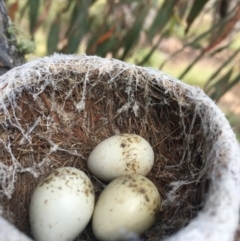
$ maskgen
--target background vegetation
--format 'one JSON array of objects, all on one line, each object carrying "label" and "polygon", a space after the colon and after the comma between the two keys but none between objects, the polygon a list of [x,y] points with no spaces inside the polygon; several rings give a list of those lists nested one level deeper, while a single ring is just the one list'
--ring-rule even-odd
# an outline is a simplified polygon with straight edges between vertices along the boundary
[{"label": "background vegetation", "polygon": [[[139,65],[152,67],[163,71],[188,83],[202,87],[211,98],[218,101],[235,86],[240,82],[240,0],[146,0],[142,1],[132,0],[19,0],[5,0],[9,14],[14,24],[10,30],[18,36],[18,48],[25,53],[28,60],[38,56],[50,55],[55,52],[66,53],[83,53],[105,57],[111,57]],[[240,139],[240,111],[231,110],[227,105],[224,110]]]}]

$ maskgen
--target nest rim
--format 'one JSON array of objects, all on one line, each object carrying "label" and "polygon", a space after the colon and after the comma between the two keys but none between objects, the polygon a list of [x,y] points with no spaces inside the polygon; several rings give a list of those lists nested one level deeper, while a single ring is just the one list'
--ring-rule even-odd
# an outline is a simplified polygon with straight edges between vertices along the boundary
[{"label": "nest rim", "polygon": [[[187,107],[194,105],[195,110],[201,118],[201,122],[205,123],[204,135],[206,141],[213,142],[215,149],[209,151],[206,162],[204,173],[211,173],[211,181],[209,191],[211,194],[206,197],[205,203],[202,209],[195,218],[191,220],[189,224],[175,234],[166,239],[170,241],[191,240],[194,238],[197,240],[209,240],[213,241],[218,240],[229,240],[229,237],[233,237],[235,231],[238,223],[238,212],[240,200],[240,194],[236,195],[235,189],[240,187],[240,168],[238,167],[240,162],[240,153],[235,136],[228,122],[222,113],[212,100],[205,95],[201,90],[183,83],[159,71],[132,65],[113,59],[105,59],[94,56],[62,55],[55,54],[55,55],[36,60],[19,67],[17,67],[0,77],[0,108],[7,107],[3,104],[6,98],[10,96],[13,89],[21,89],[23,84],[21,81],[21,69],[25,68],[28,80],[38,83],[45,74],[45,70],[51,70],[52,75],[59,75],[59,66],[69,66],[69,72],[79,71],[79,65],[83,68],[80,70],[86,73],[89,69],[89,66],[94,67],[90,62],[98,61],[99,76],[106,71],[106,68],[110,69],[117,68],[124,70],[132,67],[134,74],[141,73],[147,80],[154,81],[159,85],[174,98],[176,98],[181,108]],[[38,75],[32,75],[31,70],[38,69]],[[80,101],[77,108],[84,108],[84,103]],[[227,216],[229,217],[227,224],[221,220]],[[207,126],[211,119],[211,129]],[[222,149],[216,154],[216,149]],[[214,134],[215,139],[212,140]],[[25,73],[24,78],[27,78]]]}]

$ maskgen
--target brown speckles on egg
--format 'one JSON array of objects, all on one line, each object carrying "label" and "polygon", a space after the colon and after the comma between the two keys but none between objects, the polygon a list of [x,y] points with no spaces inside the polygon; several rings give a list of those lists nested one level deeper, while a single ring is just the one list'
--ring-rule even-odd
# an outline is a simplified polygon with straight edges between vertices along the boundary
[{"label": "brown speckles on egg", "polygon": [[120,146],[121,147],[123,148],[126,147],[126,144],[122,142]]},{"label": "brown speckles on egg", "polygon": [[90,192],[89,189],[85,189],[85,191],[84,191],[86,196],[88,197]]},{"label": "brown speckles on egg", "polygon": [[91,194],[94,194],[95,193],[93,185],[89,185],[89,190]]},{"label": "brown speckles on egg", "polygon": [[137,188],[139,186],[135,183],[131,183],[133,182],[129,183],[129,185],[128,186],[132,188]]},{"label": "brown speckles on egg", "polygon": [[148,196],[146,194],[144,197],[147,202],[151,201],[150,200]]},{"label": "brown speckles on egg", "polygon": [[43,180],[43,185],[46,184],[47,184],[51,183],[54,179],[54,177],[52,176],[49,177]]},{"label": "brown speckles on egg", "polygon": [[93,195],[95,195],[95,192],[93,188],[90,190],[90,193]]},{"label": "brown speckles on egg", "polygon": [[[44,179],[42,181],[36,188],[31,199],[30,209],[29,215],[32,228],[32,223],[41,230],[40,232],[48,235],[48,231],[55,232],[53,235],[53,240],[60,240],[61,231],[60,231],[62,226],[70,223],[77,223],[78,232],[83,231],[90,219],[92,215],[95,203],[95,194],[93,190],[93,186],[87,175],[78,169],[68,167],[70,168],[59,168]],[[67,240],[71,235],[67,235],[68,229],[66,229],[62,234],[61,240]],[[56,223],[56,213],[59,217]],[[64,208],[61,207],[64,201]],[[72,215],[68,215],[70,211]],[[39,240],[36,236],[35,240]],[[72,210],[76,210],[73,213]],[[55,208],[48,208],[53,207]]]},{"label": "brown speckles on egg", "polygon": [[[134,137],[134,139],[136,143],[140,143],[141,141],[142,140],[138,137]],[[145,148],[144,148],[145,150],[147,149]]]},{"label": "brown speckles on egg", "polygon": [[59,171],[55,171],[54,170],[53,175],[58,176],[62,175],[61,174]]},{"label": "brown speckles on egg", "polygon": [[120,184],[124,185],[129,181],[127,179],[123,179],[122,183]]},{"label": "brown speckles on egg", "polygon": [[139,193],[144,194],[148,191],[147,190],[141,187],[138,189],[138,191]]},{"label": "brown speckles on egg", "polygon": [[[148,174],[152,167],[154,158],[154,154],[152,148],[148,142],[143,138],[137,135],[133,134],[120,134],[108,138],[103,141],[97,145],[91,153],[88,159],[88,167],[91,172],[102,181],[110,181],[117,177],[128,174],[132,174],[136,173],[139,174],[144,175]],[[114,163],[112,158],[114,157]]]},{"label": "brown speckles on egg", "polygon": [[127,139],[126,137],[126,141],[130,143],[134,142],[133,141],[132,139],[128,137]]},{"label": "brown speckles on egg", "polygon": [[[104,229],[105,222],[108,227],[111,225],[111,230],[117,230],[121,227],[129,225],[133,225],[134,229],[138,227],[141,219],[141,233],[136,233],[140,235],[144,232],[153,224],[156,219],[157,214],[159,205],[157,201],[159,200],[159,194],[157,189],[152,182],[148,179],[137,174],[133,174],[119,177],[113,180],[103,191],[100,195],[95,208],[92,225],[95,230],[101,225],[101,229]],[[110,216],[111,220],[111,223],[108,222]],[[103,240],[108,240],[107,236]],[[152,186],[148,187],[149,182]],[[119,221],[119,216],[121,218]],[[115,227],[115,222],[117,224]]]},{"label": "brown speckles on egg", "polygon": [[125,159],[127,160],[125,164],[126,165],[125,170],[126,171],[130,173],[137,173],[140,168],[141,168],[139,162],[137,158],[137,154],[133,152],[135,151],[129,150],[129,152],[123,152],[122,154],[124,158]]}]

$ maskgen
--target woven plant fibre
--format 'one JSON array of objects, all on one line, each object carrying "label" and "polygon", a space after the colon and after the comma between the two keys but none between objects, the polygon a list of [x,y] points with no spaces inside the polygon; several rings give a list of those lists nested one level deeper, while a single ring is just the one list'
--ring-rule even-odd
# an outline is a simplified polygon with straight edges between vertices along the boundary
[{"label": "woven plant fibre", "polygon": [[[147,176],[156,185],[163,200],[162,207],[152,228],[136,239],[152,241],[166,239],[170,241],[190,240],[231,241],[237,228],[240,194],[240,154],[235,136],[228,122],[221,111],[216,106],[199,88],[189,86],[159,71],[129,64],[113,59],[105,59],[94,56],[56,55],[32,61],[12,70],[0,77],[0,206],[3,217],[10,221],[20,230],[31,237],[28,215],[28,211],[31,194],[39,181],[56,168],[66,166],[76,167],[85,172],[94,184],[97,199],[105,185],[90,173],[86,165],[89,154],[98,143],[110,136],[122,133],[135,133],[145,138],[152,145],[155,155],[154,167]],[[75,241],[94,239],[90,223]]]}]

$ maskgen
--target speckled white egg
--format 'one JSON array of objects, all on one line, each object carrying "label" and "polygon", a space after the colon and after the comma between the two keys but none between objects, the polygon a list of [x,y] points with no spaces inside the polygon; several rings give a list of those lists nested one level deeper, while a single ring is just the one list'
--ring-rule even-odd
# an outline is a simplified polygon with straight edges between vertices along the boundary
[{"label": "speckled white egg", "polygon": [[92,220],[92,226],[95,237],[102,241],[108,241],[129,240],[143,233],[152,226],[160,209],[160,204],[161,200],[160,195],[155,185],[150,180],[143,176],[136,174],[119,177],[113,180],[103,191],[100,195],[95,207]]},{"label": "speckled white egg", "polygon": [[137,173],[146,176],[152,168],[154,161],[154,154],[153,150],[151,146],[145,139],[138,135],[132,134],[121,134],[119,135],[115,135],[106,139],[97,145],[90,154],[88,160],[88,167],[91,172],[98,178],[104,181],[108,182],[119,176]]},{"label": "speckled white egg", "polygon": [[90,180],[84,172],[72,167],[63,167],[55,170],[48,176],[39,183],[35,189],[31,198],[29,213],[31,230],[36,241],[72,241],[81,233],[88,223],[91,217],[93,212],[95,199],[94,188]]}]

